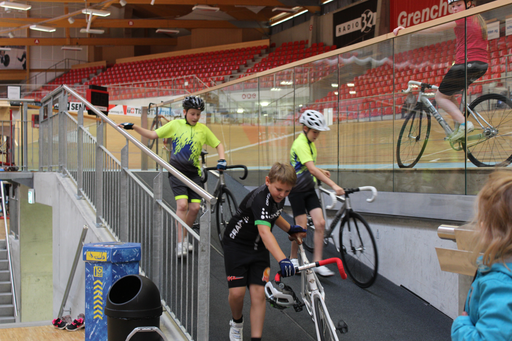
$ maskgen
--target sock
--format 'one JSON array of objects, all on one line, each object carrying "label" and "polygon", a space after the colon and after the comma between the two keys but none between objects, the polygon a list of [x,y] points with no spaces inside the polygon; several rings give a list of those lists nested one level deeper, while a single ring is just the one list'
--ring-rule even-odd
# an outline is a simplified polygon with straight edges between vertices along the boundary
[{"label": "sock", "polygon": [[243,314],[240,319],[237,320],[233,318],[233,322],[238,323],[242,323],[243,321]]}]

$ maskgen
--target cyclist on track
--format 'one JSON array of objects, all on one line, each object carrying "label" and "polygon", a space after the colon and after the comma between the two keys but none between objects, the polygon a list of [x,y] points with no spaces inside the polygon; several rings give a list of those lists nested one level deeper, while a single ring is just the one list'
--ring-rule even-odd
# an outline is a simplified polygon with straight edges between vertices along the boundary
[{"label": "cyclist on track", "polygon": [[286,197],[296,182],[296,174],[291,166],[275,163],[266,177],[265,183],[252,191],[245,197],[226,228],[222,242],[224,246],[224,259],[229,291],[228,301],[232,312],[230,323],[229,341],[243,340],[243,317],[242,313],[246,288],[249,289],[251,301],[250,315],[251,341],[261,340],[265,315],[266,305],[265,284],[269,281],[270,271],[270,253],[279,263],[280,269],[283,277],[293,276],[296,269],[280,248],[272,232],[272,228],[274,224],[289,234],[292,239],[305,237],[305,231],[302,227],[295,225],[290,225],[281,215]]},{"label": "cyclist on track", "polygon": [[[182,101],[184,118],[171,121],[154,131],[137,126],[132,123],[122,123],[117,126],[128,130],[132,130],[149,139],[168,138],[172,140],[172,151],[169,164],[182,173],[199,186],[203,187],[201,180],[201,169],[199,159],[203,144],[206,144],[217,149],[219,157],[217,169],[224,170],[227,165],[224,154],[224,148],[222,144],[206,125],[198,122],[201,114],[205,107],[204,101],[200,98],[195,96],[188,96]],[[175,197],[177,207],[176,213],[188,226],[192,226],[196,218],[200,208],[201,197],[169,172],[169,182]],[[194,249],[192,243],[188,243],[187,231],[178,226],[178,242],[176,250],[178,257],[185,256]]]},{"label": "cyclist on track", "polygon": [[[431,33],[443,31],[449,28],[454,28],[456,39],[456,48],[455,63],[450,69],[444,77],[435,96],[435,99],[439,106],[444,110],[453,118],[456,123],[456,127],[453,134],[448,139],[453,142],[464,137],[466,128],[468,134],[474,130],[473,122],[468,121],[466,126],[464,114],[459,109],[459,105],[454,96],[455,93],[467,87],[486,73],[488,67],[487,34],[487,28],[484,19],[479,15],[469,17],[460,19],[421,31],[423,33]],[[448,0],[448,4],[454,13],[458,13],[474,6],[471,0]],[[393,30],[394,35],[397,35],[400,30],[405,28],[400,26]],[[467,73],[467,84],[466,81],[466,71]],[[465,33],[467,30],[467,38]]]},{"label": "cyclist on track", "polygon": [[[328,185],[335,191],[337,195],[344,195],[344,190],[330,179],[330,172],[321,169],[315,166],[317,155],[315,143],[321,132],[330,130],[326,123],[324,116],[320,112],[313,110],[306,110],[300,117],[299,122],[303,124],[303,130],[295,140],[292,145],[290,153],[290,162],[297,174],[297,184],[290,193],[289,199],[296,224],[306,228],[307,226],[307,212],[311,217],[315,226],[314,241],[314,250],[313,261],[318,261],[322,260],[324,238],[325,222],[319,199],[315,190],[316,178]],[[298,246],[296,242],[292,242],[290,259],[295,266],[300,266],[297,258]],[[324,277],[334,275],[334,273],[325,266],[315,267],[316,273]]]}]

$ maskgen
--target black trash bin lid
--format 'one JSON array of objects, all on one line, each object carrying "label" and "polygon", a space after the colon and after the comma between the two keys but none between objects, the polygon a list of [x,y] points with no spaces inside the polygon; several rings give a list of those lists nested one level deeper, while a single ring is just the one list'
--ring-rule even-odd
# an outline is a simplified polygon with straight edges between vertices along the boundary
[{"label": "black trash bin lid", "polygon": [[149,279],[140,275],[128,275],[115,282],[109,290],[105,310],[105,314],[110,317],[135,319],[133,318],[149,318],[162,315],[162,309],[160,295],[159,291],[155,284]]}]

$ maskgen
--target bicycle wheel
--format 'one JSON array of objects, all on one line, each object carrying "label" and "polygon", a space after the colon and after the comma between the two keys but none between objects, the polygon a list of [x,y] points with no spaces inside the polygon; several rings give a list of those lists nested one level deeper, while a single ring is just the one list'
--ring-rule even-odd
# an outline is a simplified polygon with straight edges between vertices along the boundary
[{"label": "bicycle wheel", "polygon": [[407,116],[400,131],[396,149],[398,167],[403,168],[411,168],[415,166],[423,154],[427,144],[429,137],[431,125],[431,117],[424,112],[422,105],[417,105]]},{"label": "bicycle wheel", "polygon": [[469,113],[468,118],[473,123],[475,130],[467,136],[467,155],[470,161],[478,167],[503,167],[509,165],[512,160],[512,101],[501,95],[497,94],[487,94],[479,97],[472,102],[469,107],[475,114],[477,118]]},{"label": "bicycle wheel", "polygon": [[231,192],[227,188],[223,188],[216,204],[216,217],[218,237],[221,247],[223,247],[222,240],[224,233],[229,222],[231,218],[236,212],[238,206],[235,198]]},{"label": "bicycle wheel", "polygon": [[373,234],[368,224],[361,215],[352,211],[347,213],[343,220],[339,236],[340,238],[340,246],[341,258],[346,272],[359,287],[364,288],[370,287],[375,281],[378,273],[378,256],[376,244]]},{"label": "bicycle wheel", "polygon": [[312,253],[314,252],[314,238],[315,228],[312,221],[311,217],[308,214],[307,221],[307,230],[306,237],[303,241],[304,248],[308,251]]},{"label": "bicycle wheel", "polygon": [[314,300],[315,322],[317,330],[322,341],[329,341],[338,340],[337,336],[332,328],[333,324],[327,311],[325,306],[322,302],[321,298],[315,295]]}]

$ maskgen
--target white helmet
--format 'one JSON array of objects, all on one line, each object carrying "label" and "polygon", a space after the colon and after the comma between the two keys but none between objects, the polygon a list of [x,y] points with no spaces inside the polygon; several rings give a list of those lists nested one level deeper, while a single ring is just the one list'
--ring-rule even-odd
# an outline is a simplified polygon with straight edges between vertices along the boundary
[{"label": "white helmet", "polygon": [[265,286],[265,292],[266,298],[272,307],[282,310],[293,306],[297,304],[301,304],[297,299],[295,294],[291,288],[283,283],[279,283],[277,289],[270,280]]},{"label": "white helmet", "polygon": [[330,129],[327,125],[324,117],[323,114],[315,110],[306,110],[301,116],[299,120],[299,123],[301,123],[312,129],[314,129],[318,131],[329,131]]}]

